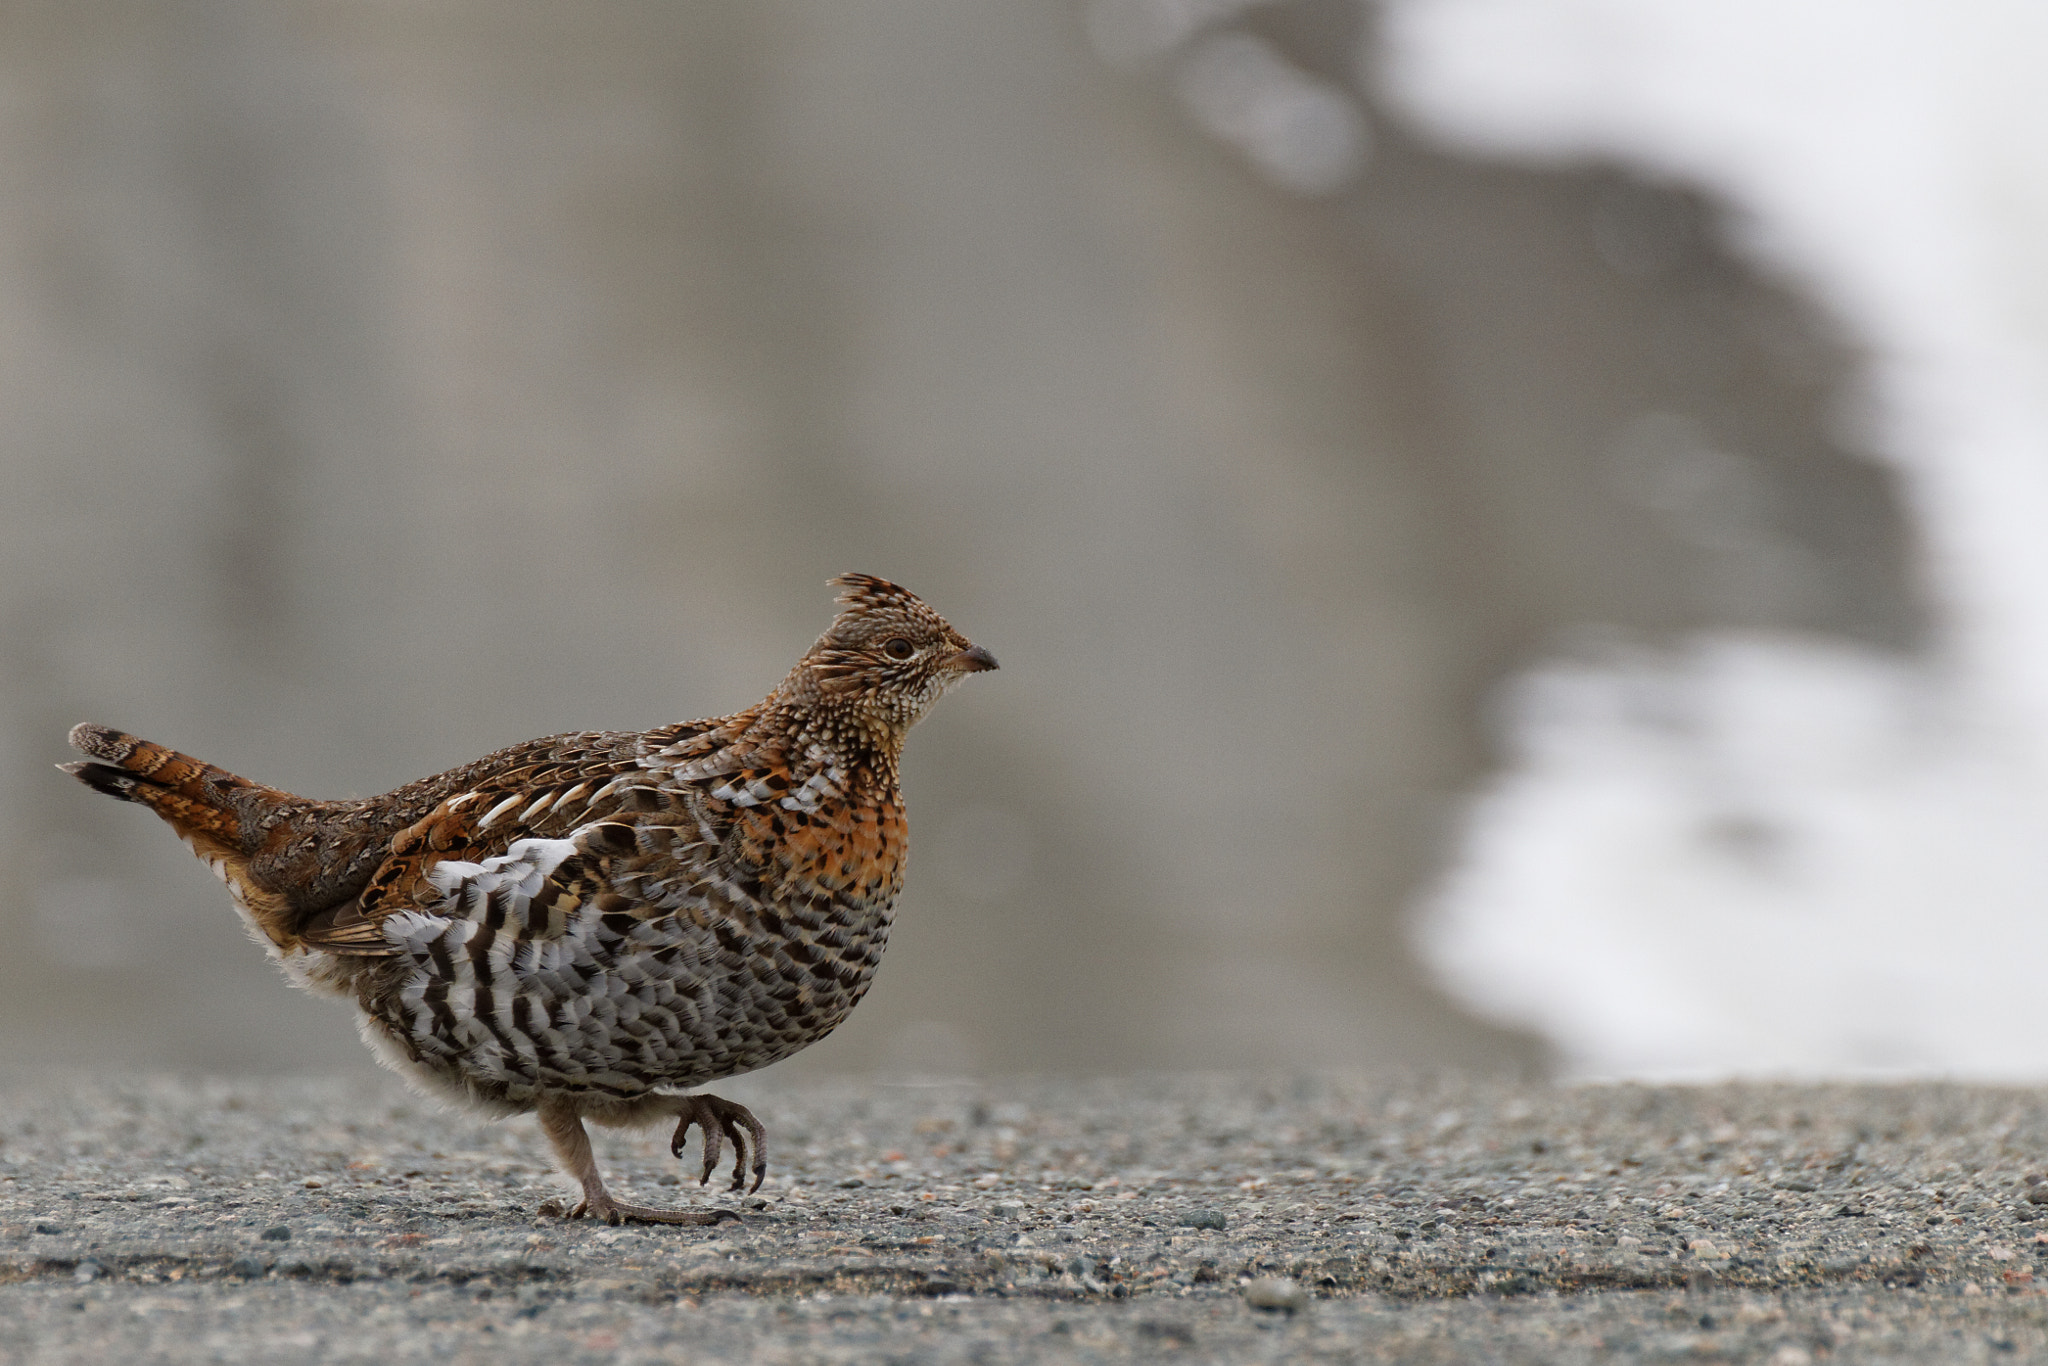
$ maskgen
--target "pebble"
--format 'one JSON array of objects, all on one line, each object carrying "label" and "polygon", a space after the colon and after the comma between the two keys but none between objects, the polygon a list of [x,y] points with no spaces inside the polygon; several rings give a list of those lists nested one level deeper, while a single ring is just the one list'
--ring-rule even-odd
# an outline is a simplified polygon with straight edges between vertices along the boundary
[{"label": "pebble", "polygon": [[1243,1290],[1243,1297],[1248,1305],[1256,1309],[1294,1314],[1306,1306],[1307,1298],[1301,1288],[1290,1278],[1274,1276],[1261,1276],[1248,1281]]},{"label": "pebble", "polygon": [[1206,1230],[1223,1231],[1227,1226],[1227,1219],[1222,1211],[1211,1208],[1201,1208],[1184,1212],[1178,1220],[1180,1226]]},{"label": "pebble", "polygon": [[265,1241],[289,1241],[292,1236],[292,1229],[287,1225],[274,1225],[263,1230],[259,1238]]}]

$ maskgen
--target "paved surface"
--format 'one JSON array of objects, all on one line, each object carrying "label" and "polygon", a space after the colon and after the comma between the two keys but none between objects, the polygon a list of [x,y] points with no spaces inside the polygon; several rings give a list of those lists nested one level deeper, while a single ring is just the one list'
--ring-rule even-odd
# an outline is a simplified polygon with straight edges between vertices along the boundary
[{"label": "paved surface", "polygon": [[2048,1093],[1957,1087],[1556,1088],[1470,1082],[1171,1078],[1120,1084],[999,1083],[929,1087],[733,1085],[770,1126],[770,1183],[746,1201],[680,1184],[662,1134],[600,1136],[614,1188],[657,1199],[730,1204],[744,1217],[711,1230],[573,1225],[539,1212],[556,1190],[530,1119],[485,1126],[439,1112],[381,1078],[278,1082],[136,1078],[91,1084],[19,1077],[0,1083],[0,1360],[24,1363],[115,1360],[551,1362],[556,1361],[1497,1360],[2048,1361],[2048,1206],[2028,1199],[2048,1163]]}]

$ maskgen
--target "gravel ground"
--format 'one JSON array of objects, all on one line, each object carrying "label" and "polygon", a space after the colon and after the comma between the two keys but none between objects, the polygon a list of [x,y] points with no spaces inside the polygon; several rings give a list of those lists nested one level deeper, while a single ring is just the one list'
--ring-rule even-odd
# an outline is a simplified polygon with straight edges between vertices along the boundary
[{"label": "gravel ground", "polygon": [[718,1089],[755,1107],[770,1128],[770,1181],[746,1199],[684,1185],[661,1132],[598,1137],[611,1184],[631,1197],[727,1205],[744,1217],[711,1229],[591,1226],[540,1213],[558,1190],[531,1119],[484,1125],[441,1112],[379,1077],[269,1083],[142,1077],[91,1083],[17,1077],[0,1083],[0,1361],[1087,1361],[1169,1357],[1181,1361],[1951,1361],[2047,1359],[2048,1203],[2048,1092],[1939,1085],[1888,1087],[1566,1088],[1459,1080],[1152,1078],[1123,1083],[991,1082],[969,1086],[782,1085],[752,1079]]}]

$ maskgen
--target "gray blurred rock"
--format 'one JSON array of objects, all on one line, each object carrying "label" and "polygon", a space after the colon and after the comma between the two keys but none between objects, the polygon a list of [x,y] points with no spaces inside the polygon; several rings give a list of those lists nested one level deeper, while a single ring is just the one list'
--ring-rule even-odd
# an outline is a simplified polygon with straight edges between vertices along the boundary
[{"label": "gray blurred rock", "polygon": [[1244,1285],[1243,1294],[1246,1304],[1255,1309],[1291,1313],[1297,1312],[1307,1305],[1307,1297],[1296,1283],[1289,1278],[1269,1275],[1253,1278]]}]

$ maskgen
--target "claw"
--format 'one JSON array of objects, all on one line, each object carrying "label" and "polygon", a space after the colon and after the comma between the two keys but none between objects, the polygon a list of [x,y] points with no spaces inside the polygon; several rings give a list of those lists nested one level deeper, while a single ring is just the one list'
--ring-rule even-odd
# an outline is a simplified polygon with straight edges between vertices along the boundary
[{"label": "claw", "polygon": [[703,1129],[704,1151],[700,1184],[708,1184],[722,1156],[724,1144],[729,1139],[734,1150],[734,1174],[729,1189],[734,1192],[747,1191],[746,1176],[753,1175],[752,1190],[758,1190],[765,1177],[765,1129],[747,1108],[711,1095],[686,1097],[687,1108],[681,1112],[671,1143],[671,1154],[680,1158],[691,1126]]}]

